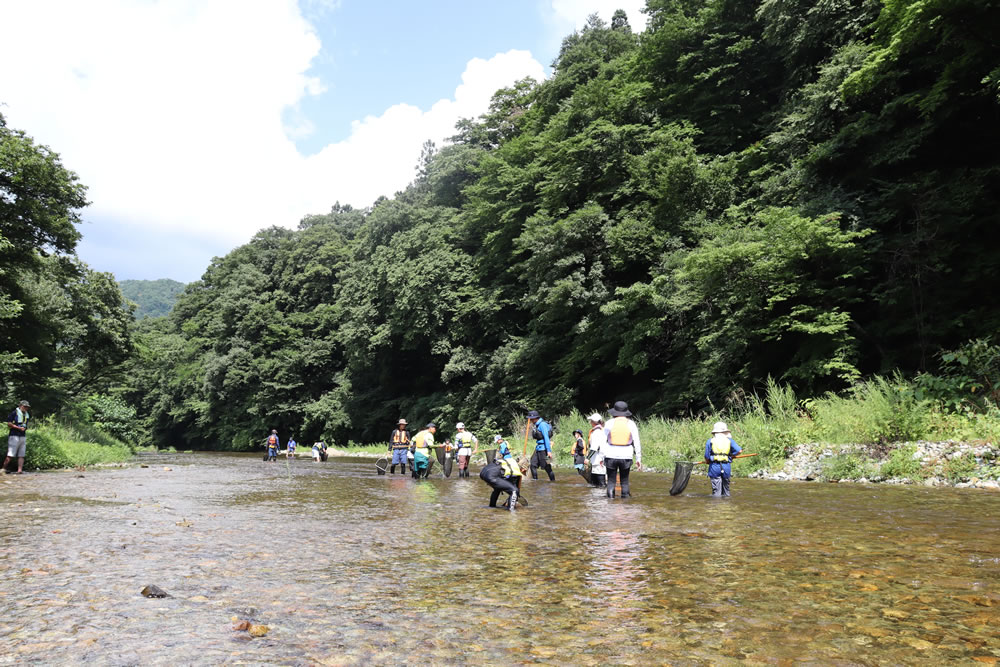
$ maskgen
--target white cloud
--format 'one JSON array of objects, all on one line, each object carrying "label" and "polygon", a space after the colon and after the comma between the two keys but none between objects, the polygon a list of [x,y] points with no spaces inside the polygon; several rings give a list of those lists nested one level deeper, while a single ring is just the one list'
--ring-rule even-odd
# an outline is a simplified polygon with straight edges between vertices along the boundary
[{"label": "white cloud", "polygon": [[[514,51],[469,62],[453,95],[424,110],[402,103],[353,123],[350,137],[307,157],[297,151],[292,139],[312,131],[310,121],[299,112],[300,101],[325,89],[307,70],[320,49],[320,40],[294,1],[246,3],[240,0],[180,0],[141,2],[130,0],[35,0],[4,3],[0,31],[0,97],[10,126],[22,129],[62,154],[64,164],[79,173],[93,203],[84,218],[125,220],[138,234],[145,225],[242,242],[258,229],[275,223],[293,227],[304,214],[326,211],[335,200],[365,207],[381,194],[391,195],[412,180],[421,145],[427,138],[439,142],[453,134],[456,120],[484,112],[493,91],[527,75],[542,80],[545,69],[528,52]],[[311,0],[313,9],[336,7],[332,0]]]}]

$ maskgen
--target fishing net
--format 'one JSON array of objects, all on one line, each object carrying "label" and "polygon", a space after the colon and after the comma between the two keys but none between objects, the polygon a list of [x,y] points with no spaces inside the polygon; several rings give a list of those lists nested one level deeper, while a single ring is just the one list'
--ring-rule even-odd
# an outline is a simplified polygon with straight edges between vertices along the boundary
[{"label": "fishing net", "polygon": [[492,464],[495,460],[496,453],[497,449],[485,450],[486,459],[488,464]]},{"label": "fishing net", "polygon": [[579,474],[583,477],[587,484],[592,484],[591,469],[591,464],[587,461],[582,469],[578,469]]},{"label": "fishing net", "polygon": [[675,463],[675,467],[672,485],[670,489],[670,493],[673,497],[683,492],[687,485],[693,469],[694,463],[690,462],[679,461]]},{"label": "fishing net", "polygon": [[434,450],[437,459],[440,465],[443,467],[445,463],[445,451],[443,446],[441,447],[435,447]]},{"label": "fishing net", "polygon": [[389,464],[389,460],[387,456],[383,456],[376,460],[375,465],[378,475],[385,475]]},{"label": "fishing net", "polygon": [[453,467],[454,461],[454,457],[450,453],[446,452],[444,460],[442,464],[443,472],[446,478],[450,477]]}]

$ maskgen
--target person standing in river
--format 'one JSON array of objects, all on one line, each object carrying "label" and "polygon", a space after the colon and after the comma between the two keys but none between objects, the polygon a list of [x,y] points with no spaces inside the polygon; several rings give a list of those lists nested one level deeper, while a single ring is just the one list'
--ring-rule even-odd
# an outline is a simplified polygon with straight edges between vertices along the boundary
[{"label": "person standing in river", "polygon": [[612,418],[606,425],[604,430],[607,437],[607,444],[604,449],[604,457],[607,470],[607,497],[615,498],[616,477],[621,477],[621,498],[630,497],[629,476],[634,454],[637,470],[641,470],[641,445],[637,426],[631,418],[632,414],[625,401],[617,401],[609,412]]},{"label": "person standing in river", "polygon": [[469,477],[469,472],[468,468],[470,460],[474,454],[478,453],[478,439],[471,433],[465,430],[465,426],[463,422],[458,422],[456,425],[457,432],[454,438],[457,449],[457,453],[459,477]]},{"label": "person standing in river", "polygon": [[267,454],[266,461],[276,462],[278,450],[279,450],[280,444],[276,429],[272,429],[271,434],[266,439]]},{"label": "person standing in river", "polygon": [[295,440],[294,441],[294,436],[290,436],[286,446],[286,460],[295,458],[295,452],[297,444]]},{"label": "person standing in river", "polygon": [[28,426],[29,416],[28,409],[30,405],[27,400],[21,400],[16,408],[8,415],[7,425],[9,430],[7,454],[3,466],[5,473],[12,459],[17,458],[17,470],[15,474],[23,474],[23,468],[26,451],[26,430]]},{"label": "person standing in river", "polygon": [[591,483],[598,488],[606,488],[606,471],[604,454],[607,444],[607,436],[604,430],[604,421],[600,414],[594,413],[587,419],[590,423],[589,444],[589,455],[591,467]]},{"label": "person standing in river", "polygon": [[437,426],[433,423],[428,423],[424,429],[417,433],[412,440],[410,450],[414,454],[413,471],[413,477],[418,480],[421,476],[426,477],[429,473],[430,454],[431,450],[434,446],[434,435]]},{"label": "person standing in river", "polygon": [[540,467],[545,469],[551,482],[556,480],[550,463],[553,457],[551,445],[551,425],[542,418],[536,410],[532,410],[527,414],[531,427],[531,435],[536,441],[536,447],[530,461],[530,470],[533,481],[538,479],[537,471]]},{"label": "person standing in river", "polygon": [[584,439],[582,430],[576,428],[573,432],[575,439],[573,449],[574,466],[579,473],[583,474],[587,457],[587,447]]},{"label": "person standing in river", "polygon": [[735,443],[727,426],[724,422],[716,422],[713,427],[711,438],[706,442],[705,451],[705,460],[708,465],[708,475],[711,483],[712,497],[730,497],[731,459],[741,452],[741,448]]},{"label": "person standing in river", "polygon": [[397,464],[401,466],[401,474],[406,475],[407,454],[410,446],[410,434],[406,428],[407,424],[406,420],[401,418],[398,421],[396,429],[391,433],[389,449],[392,454],[392,458],[390,468],[390,474],[395,474],[395,468]]}]

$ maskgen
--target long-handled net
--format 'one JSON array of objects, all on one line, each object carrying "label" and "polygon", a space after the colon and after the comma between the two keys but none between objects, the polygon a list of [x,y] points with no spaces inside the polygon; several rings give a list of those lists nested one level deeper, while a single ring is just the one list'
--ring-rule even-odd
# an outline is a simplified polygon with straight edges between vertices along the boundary
[{"label": "long-handled net", "polygon": [[378,475],[385,475],[389,464],[389,460],[387,456],[383,456],[376,460],[375,465]]},{"label": "long-handled net", "polygon": [[491,450],[486,450],[485,453],[486,459],[488,464],[492,464],[494,462],[497,450],[492,448]]},{"label": "long-handled net", "polygon": [[670,493],[673,497],[683,492],[688,484],[694,464],[693,462],[679,461],[675,463],[675,467],[672,485],[670,489]]}]

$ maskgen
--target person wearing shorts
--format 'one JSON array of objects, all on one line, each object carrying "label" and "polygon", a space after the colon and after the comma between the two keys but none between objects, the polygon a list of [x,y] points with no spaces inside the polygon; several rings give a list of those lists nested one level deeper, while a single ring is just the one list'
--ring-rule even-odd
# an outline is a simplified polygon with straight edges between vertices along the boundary
[{"label": "person wearing shorts", "polygon": [[293,436],[290,436],[287,445],[286,455],[286,459],[291,459],[295,457],[295,452],[297,444],[295,441]]},{"label": "person wearing shorts", "polygon": [[18,464],[16,474],[23,474],[23,468],[26,451],[26,430],[28,426],[30,403],[23,399],[8,417],[7,424],[9,430],[7,455],[4,462],[5,472],[12,459],[16,458]]}]

